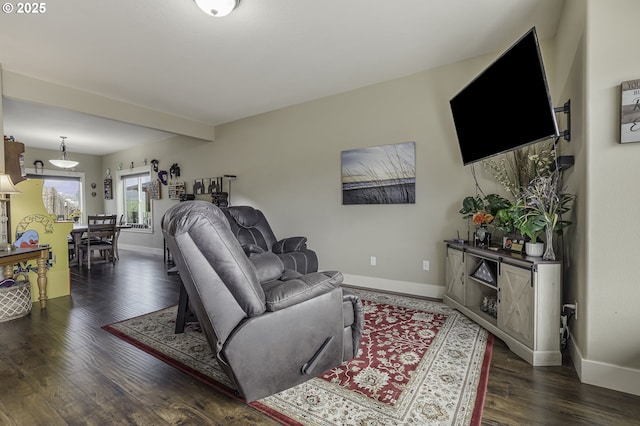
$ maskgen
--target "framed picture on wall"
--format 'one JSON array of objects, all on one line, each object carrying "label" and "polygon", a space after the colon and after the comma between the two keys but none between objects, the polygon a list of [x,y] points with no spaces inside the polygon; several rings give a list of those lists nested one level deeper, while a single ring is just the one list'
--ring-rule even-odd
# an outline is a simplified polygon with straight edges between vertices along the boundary
[{"label": "framed picture on wall", "polygon": [[168,184],[168,198],[172,200],[180,200],[180,196],[186,193],[185,187],[185,183],[182,181],[170,181]]},{"label": "framed picture on wall", "polygon": [[204,194],[206,189],[205,184],[205,180],[202,178],[198,179],[195,179],[194,182],[193,188],[193,192],[195,195],[199,195]]},{"label": "framed picture on wall", "polygon": [[112,180],[111,178],[108,178],[104,179],[104,198],[107,200],[113,199],[112,184]]},{"label": "framed picture on wall", "polygon": [[341,156],[342,184],[342,204],[415,204],[415,196],[416,173],[415,164],[415,142],[400,143],[342,151]]},{"label": "framed picture on wall", "polygon": [[157,200],[161,199],[161,184],[159,179],[154,179],[156,180],[152,180],[149,186],[149,193],[150,199]]},{"label": "framed picture on wall", "polygon": [[640,142],[640,79],[626,81],[621,83],[621,136],[620,143]]}]

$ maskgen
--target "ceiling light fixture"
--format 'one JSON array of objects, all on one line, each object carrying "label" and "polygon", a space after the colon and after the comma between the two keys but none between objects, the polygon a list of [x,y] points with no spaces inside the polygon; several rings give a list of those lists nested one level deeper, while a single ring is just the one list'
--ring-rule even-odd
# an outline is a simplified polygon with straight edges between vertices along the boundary
[{"label": "ceiling light fixture", "polygon": [[222,17],[227,15],[233,11],[238,5],[240,0],[195,0],[195,2],[201,10],[211,16],[218,17]]},{"label": "ceiling light fixture", "polygon": [[55,166],[60,168],[67,169],[76,167],[80,162],[69,160],[67,155],[65,142],[66,136],[60,136],[62,139],[61,146],[60,144],[61,155],[60,159],[49,160],[49,162]]}]

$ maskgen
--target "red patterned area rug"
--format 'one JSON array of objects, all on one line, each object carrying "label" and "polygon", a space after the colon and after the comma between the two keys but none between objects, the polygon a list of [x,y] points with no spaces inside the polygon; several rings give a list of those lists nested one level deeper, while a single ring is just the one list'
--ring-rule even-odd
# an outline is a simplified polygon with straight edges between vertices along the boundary
[{"label": "red patterned area rug", "polygon": [[[441,303],[416,298],[351,289],[363,299],[365,318],[364,332],[357,357],[307,382],[269,397],[250,403],[256,409],[286,425],[480,425],[492,348],[493,336],[463,315]],[[216,363],[204,336],[195,325],[187,326],[183,334],[174,334],[176,307],[166,309],[102,327],[106,330],[177,368],[230,395],[234,395],[233,385]]]}]

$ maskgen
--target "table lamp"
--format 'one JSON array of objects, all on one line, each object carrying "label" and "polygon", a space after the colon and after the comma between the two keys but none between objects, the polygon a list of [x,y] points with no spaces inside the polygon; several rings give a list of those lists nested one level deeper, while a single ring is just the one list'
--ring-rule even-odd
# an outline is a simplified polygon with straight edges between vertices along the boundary
[{"label": "table lamp", "polygon": [[0,251],[8,251],[13,249],[13,247],[8,241],[8,226],[7,203],[8,199],[5,195],[12,194],[19,194],[20,192],[15,187],[9,175],[2,173],[0,175]]}]

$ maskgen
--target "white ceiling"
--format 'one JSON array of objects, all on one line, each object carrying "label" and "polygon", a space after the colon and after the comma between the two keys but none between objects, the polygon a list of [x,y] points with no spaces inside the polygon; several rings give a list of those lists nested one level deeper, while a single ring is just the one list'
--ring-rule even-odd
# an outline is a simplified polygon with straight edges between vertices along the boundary
[{"label": "white ceiling", "polygon": [[[541,40],[554,37],[564,2],[557,0],[243,0],[235,11],[223,18],[213,18],[200,11],[192,0],[57,0],[46,3],[46,12],[37,15],[2,13],[0,20],[0,63],[3,69],[186,118],[215,125],[411,74],[473,57],[503,51],[534,25]],[[57,150],[61,135],[67,136],[68,151],[101,155],[122,150],[132,145],[168,137],[164,133],[86,115],[4,98],[4,134],[12,134],[30,146]]]}]

